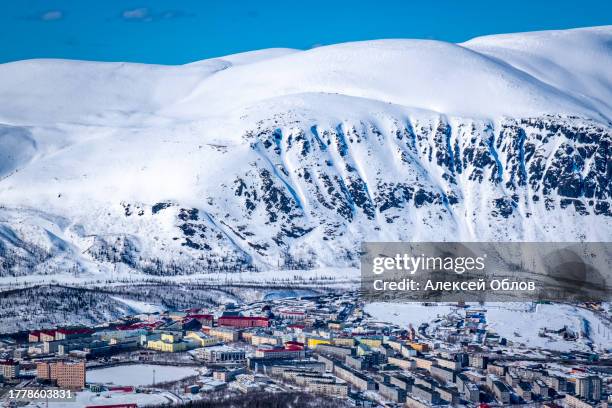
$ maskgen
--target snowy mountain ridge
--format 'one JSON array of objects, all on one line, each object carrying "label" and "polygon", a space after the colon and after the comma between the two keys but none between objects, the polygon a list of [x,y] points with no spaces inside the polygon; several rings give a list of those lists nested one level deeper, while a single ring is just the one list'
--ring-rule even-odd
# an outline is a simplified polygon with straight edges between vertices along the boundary
[{"label": "snowy mountain ridge", "polygon": [[281,49],[259,51],[175,66],[30,59],[0,66],[0,277],[61,273],[98,274],[119,267],[137,273],[156,275],[188,274],[214,270],[283,269],[356,265],[361,241],[477,240],[482,241],[608,241],[612,233],[612,167],[610,156],[612,105],[612,27],[482,37],[460,44],[418,40],[385,40],[333,45],[305,51]]}]

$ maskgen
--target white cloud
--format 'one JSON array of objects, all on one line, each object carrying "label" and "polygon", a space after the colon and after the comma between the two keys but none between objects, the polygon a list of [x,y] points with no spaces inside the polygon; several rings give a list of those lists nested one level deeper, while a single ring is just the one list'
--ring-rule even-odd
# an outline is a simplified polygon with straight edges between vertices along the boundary
[{"label": "white cloud", "polygon": [[45,12],[39,17],[44,21],[50,21],[59,20],[63,18],[63,12],[58,10],[52,10],[50,11]]},{"label": "white cloud", "polygon": [[145,7],[139,8],[124,10],[121,15],[124,20],[133,21],[141,21],[148,22],[155,21],[168,20],[177,18],[193,16],[193,14],[184,11],[178,10],[168,10],[157,12]]},{"label": "white cloud", "polygon": [[150,14],[148,9],[146,8],[139,8],[135,9],[127,10],[123,11],[122,16],[124,19],[133,20],[142,20],[151,19]]}]

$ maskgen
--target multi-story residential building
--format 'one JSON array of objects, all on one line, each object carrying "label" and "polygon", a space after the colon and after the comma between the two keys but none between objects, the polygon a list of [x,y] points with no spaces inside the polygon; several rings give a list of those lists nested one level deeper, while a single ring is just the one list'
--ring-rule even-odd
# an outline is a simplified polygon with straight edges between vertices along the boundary
[{"label": "multi-story residential building", "polygon": [[224,382],[229,382],[235,379],[237,375],[240,375],[246,373],[246,368],[235,368],[237,369],[230,370],[224,369],[226,370],[213,371],[213,378],[216,380]]},{"label": "multi-story residential building", "polygon": [[338,382],[330,383],[317,381],[313,381],[306,386],[306,390],[312,393],[338,397],[346,397],[348,394],[349,388],[346,383],[336,383]]},{"label": "multi-story residential building", "polygon": [[320,355],[317,355],[317,361],[323,363],[325,366],[325,370],[328,372],[332,372],[335,364],[337,362],[332,359],[332,358],[322,355],[318,354]]},{"label": "multi-story residential building", "polygon": [[56,361],[50,362],[45,361],[37,363],[37,378],[47,380],[55,381],[58,387],[65,388],[81,390],[85,387],[86,379],[86,368],[85,361]]},{"label": "multi-story residential building", "polygon": [[55,340],[55,330],[33,330],[35,331],[31,331],[28,335],[28,341],[31,343],[38,343],[43,341],[45,340],[41,339],[41,335],[44,334],[44,339],[46,339],[46,341]]},{"label": "multi-story residential building", "polygon": [[356,343],[355,339],[351,337],[336,337],[332,339],[332,344],[337,346],[350,347],[354,347]]},{"label": "multi-story residential building", "polygon": [[246,363],[246,355],[245,351],[237,348],[226,346],[212,346],[198,350],[198,357],[207,362],[216,364],[239,363]]},{"label": "multi-story residential building", "polygon": [[455,381],[458,390],[462,395],[465,399],[471,402],[479,402],[480,398],[480,391],[477,385],[470,381],[470,379],[464,373],[459,373],[456,377]]},{"label": "multi-story residential building", "polygon": [[329,355],[339,359],[343,359],[347,356],[351,356],[354,352],[352,348],[326,344],[319,344],[316,349],[317,353]]},{"label": "multi-story residential building", "polygon": [[472,367],[479,369],[486,369],[488,364],[488,357],[486,356],[475,354],[477,355],[470,355],[468,358],[469,362],[469,366]]},{"label": "multi-story residential building", "polygon": [[250,341],[252,345],[256,346],[265,345],[280,346],[281,344],[281,339],[280,337],[263,334],[253,334],[251,337]]},{"label": "multi-story residential building", "polygon": [[429,346],[427,343],[409,342],[408,345],[412,349],[422,353],[428,352],[429,350]]},{"label": "multi-story residential building", "polygon": [[240,336],[240,332],[229,328],[215,327],[216,328],[211,328],[208,332],[209,335],[218,339],[225,342],[237,342]]},{"label": "multi-story residential building", "polygon": [[575,394],[581,398],[587,400],[593,401],[597,401],[601,400],[602,388],[602,381],[600,377],[594,376],[589,376],[585,377],[580,377],[576,379],[576,385]]},{"label": "multi-story residential building", "polygon": [[304,361],[285,361],[278,363],[282,365],[271,364],[267,370],[271,375],[278,375],[285,376],[285,373],[291,373],[287,376],[295,375],[299,375],[299,373],[311,373],[318,374],[322,377],[326,372],[324,363],[308,360]]},{"label": "multi-story residential building", "polygon": [[149,340],[147,343],[147,348],[163,352],[175,352],[186,351],[193,346],[188,342],[183,340],[182,335],[175,333],[162,333],[159,340]]},{"label": "multi-story residential building", "polygon": [[279,317],[285,320],[294,321],[301,321],[305,319],[307,314],[303,311],[287,309],[282,309],[277,312],[277,313]]},{"label": "multi-story residential building", "polygon": [[401,358],[393,357],[387,357],[387,362],[401,368],[405,370],[412,370],[417,367],[416,366],[416,362],[414,360],[410,360]]},{"label": "multi-story residential building", "polygon": [[353,386],[361,391],[374,390],[376,386],[374,381],[370,378],[352,369],[341,363],[335,363],[333,367],[333,373],[339,378],[353,385]]},{"label": "multi-story residential building", "polygon": [[430,408],[435,405],[428,403],[424,402],[409,395],[407,395],[406,398],[405,406],[408,408]]},{"label": "multi-story residential building", "polygon": [[214,321],[214,316],[211,314],[189,314],[185,317],[188,319],[194,319],[198,321],[202,326],[212,326]]},{"label": "multi-story residential building", "polygon": [[267,317],[259,316],[222,316],[217,320],[218,326],[225,326],[242,328],[251,327],[269,327],[269,320]]},{"label": "multi-story residential building", "polygon": [[200,347],[207,347],[219,344],[219,340],[216,338],[199,331],[190,331],[185,335],[185,339],[192,342]]},{"label": "multi-story residential building", "polygon": [[349,367],[353,368],[356,370],[364,370],[368,368],[369,368],[369,366],[365,359],[363,357],[349,356],[345,356],[344,359],[344,364],[345,364]]},{"label": "multi-story residential building", "polygon": [[329,322],[328,323],[328,327],[330,330],[337,331],[341,331],[345,327],[344,323],[337,321],[331,321]]},{"label": "multi-story residential building", "polygon": [[306,343],[307,347],[311,349],[316,349],[317,346],[321,344],[327,344],[327,345],[331,344],[331,340],[328,338],[314,336],[312,337],[308,337]]},{"label": "multi-story residential building", "polygon": [[567,408],[595,408],[601,406],[599,402],[596,403],[587,401],[577,396],[572,395],[568,393],[562,401],[563,406]]},{"label": "multi-story residential building", "polygon": [[382,346],[383,342],[383,337],[381,336],[372,336],[370,337],[361,337],[357,340],[362,344],[364,344],[370,347],[377,348]]},{"label": "multi-story residential building", "polygon": [[445,367],[435,366],[431,366],[430,372],[433,378],[437,379],[443,383],[453,383],[455,380],[455,372],[452,370]]},{"label": "multi-story residential building", "polygon": [[416,364],[416,367],[430,371],[432,366],[436,363],[434,360],[426,358],[420,357],[412,357]]},{"label": "multi-story residential building", "polygon": [[498,401],[502,404],[509,404],[510,400],[510,391],[506,385],[502,382],[498,380],[493,380],[490,387],[497,401]]},{"label": "multi-story residential building", "polygon": [[516,392],[524,401],[529,402],[532,400],[532,387],[530,383],[524,382],[520,381],[522,382],[518,382],[514,388]]},{"label": "multi-story residential building", "polygon": [[543,398],[547,398],[551,396],[552,395],[551,388],[550,389],[543,380],[539,379],[533,382],[533,393]]},{"label": "multi-story residential building", "polygon": [[20,367],[19,363],[13,360],[0,360],[0,375],[6,379],[14,379],[20,375]]},{"label": "multi-story residential building", "polygon": [[507,367],[503,365],[493,363],[489,363],[491,364],[488,364],[486,369],[487,373],[495,375],[503,378],[505,376],[507,369]]},{"label": "multi-story residential building", "polygon": [[408,358],[414,357],[417,356],[417,350],[408,345],[404,345],[400,350],[400,353],[403,357]]},{"label": "multi-story residential building", "polygon": [[459,361],[441,358],[436,358],[437,365],[454,371],[457,371],[461,369],[461,365]]},{"label": "multi-story residential building", "polygon": [[287,348],[282,348],[278,348],[262,349],[257,349],[255,353],[255,358],[272,359],[295,359],[297,360],[305,358],[305,351],[301,348],[297,347]]},{"label": "multi-story residential building", "polygon": [[286,367],[280,366],[282,367],[273,367],[269,372],[272,374],[280,375],[283,379],[293,381],[300,385],[303,385],[313,381],[335,382],[335,377],[327,375],[323,372],[323,373],[312,370],[310,368]]},{"label": "multi-story residential building", "polygon": [[55,340],[55,330],[43,330],[39,332],[39,341],[42,342],[50,342]]},{"label": "multi-story residential building", "polygon": [[455,390],[450,388],[437,386],[433,389],[439,393],[441,400],[448,402],[452,406],[456,406],[460,399],[460,397],[459,393]]},{"label": "multi-story residential building", "polygon": [[505,381],[509,386],[513,388],[518,385],[521,380],[517,375],[509,371],[508,371],[504,377]]},{"label": "multi-story residential building", "polygon": [[414,384],[414,378],[412,378],[402,374],[396,374],[388,377],[388,382],[393,385],[400,387],[408,393],[410,393],[412,389],[412,385]]},{"label": "multi-story residential building", "polygon": [[406,400],[406,391],[403,389],[393,384],[389,383],[380,382],[378,385],[378,392],[381,396],[390,401],[398,403],[404,403]]},{"label": "multi-story residential building", "polygon": [[412,393],[411,391],[412,396],[426,403],[431,405],[435,405],[440,403],[440,396],[438,392],[432,389],[419,384],[414,384],[412,387]]},{"label": "multi-story residential building", "polygon": [[79,338],[89,336],[94,332],[91,329],[81,328],[78,329],[59,329],[55,331],[55,340],[66,340]]},{"label": "multi-story residential building", "polygon": [[563,377],[557,376],[551,375],[553,376],[546,376],[542,378],[543,380],[546,384],[557,392],[565,392],[567,387],[566,385],[567,383],[566,379]]}]

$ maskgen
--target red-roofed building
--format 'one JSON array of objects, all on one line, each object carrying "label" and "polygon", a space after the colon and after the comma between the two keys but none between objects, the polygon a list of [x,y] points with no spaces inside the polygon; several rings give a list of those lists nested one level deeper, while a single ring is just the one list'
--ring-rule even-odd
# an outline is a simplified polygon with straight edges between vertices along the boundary
[{"label": "red-roofed building", "polygon": [[39,333],[39,341],[41,342],[45,342],[54,341],[55,339],[56,331],[54,330],[41,330]]},{"label": "red-roofed building", "polygon": [[214,317],[212,314],[190,314],[186,316],[186,319],[194,319],[201,323],[202,325],[207,326],[211,326],[213,325]]},{"label": "red-roofed building", "polygon": [[109,387],[108,389],[109,391],[120,392],[130,393],[134,392],[134,387],[132,386],[119,386],[117,387]]},{"label": "red-roofed building", "polygon": [[304,343],[299,342],[295,341],[286,341],[284,344],[285,348],[292,349],[304,349]]},{"label": "red-roofed building", "polygon": [[78,329],[58,329],[55,333],[55,340],[63,340],[82,337],[89,336],[94,332],[92,330],[85,328],[80,328]]},{"label": "red-roofed building", "polygon": [[218,326],[243,327],[269,327],[269,319],[265,317],[257,316],[223,316],[218,319]]},{"label": "red-roofed building", "polygon": [[20,367],[18,363],[13,360],[0,360],[0,375],[7,379],[12,379],[18,377],[20,373]]},{"label": "red-roofed building", "polygon": [[37,331],[31,331],[28,336],[28,341],[31,343],[39,342],[40,340],[40,331],[36,330]]}]

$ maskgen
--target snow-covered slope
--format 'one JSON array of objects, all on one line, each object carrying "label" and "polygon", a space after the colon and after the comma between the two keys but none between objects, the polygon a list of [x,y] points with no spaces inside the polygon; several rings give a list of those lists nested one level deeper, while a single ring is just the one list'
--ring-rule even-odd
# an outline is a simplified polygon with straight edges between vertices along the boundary
[{"label": "snow-covered slope", "polygon": [[103,273],[119,265],[131,271],[156,275],[251,268],[293,268],[354,265],[362,240],[533,240],[538,241],[609,240],[612,234],[610,143],[612,139],[612,26],[587,29],[484,37],[461,44],[416,40],[388,40],[334,45],[305,51],[278,49],[253,52],[170,67],[135,64],[48,60],[31,60],[0,65],[0,275],[75,273]]}]

